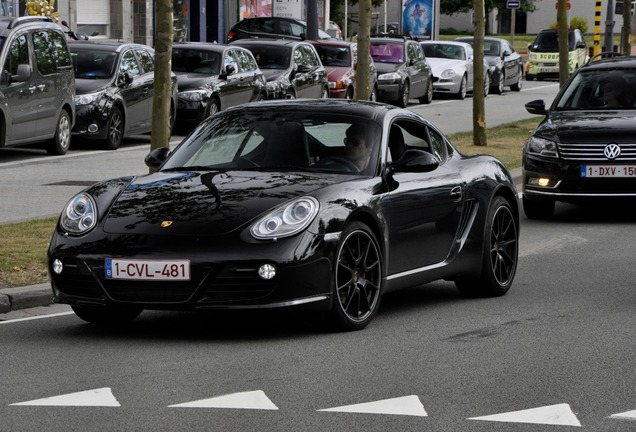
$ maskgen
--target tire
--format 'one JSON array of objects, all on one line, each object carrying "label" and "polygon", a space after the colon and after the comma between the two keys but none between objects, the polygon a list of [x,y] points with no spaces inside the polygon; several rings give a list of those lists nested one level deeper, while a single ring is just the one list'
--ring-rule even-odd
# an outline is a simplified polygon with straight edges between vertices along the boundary
[{"label": "tire", "polygon": [[173,137],[172,136],[174,130],[176,118],[176,114],[175,107],[173,103],[172,102],[170,106],[169,117],[169,137]]},{"label": "tire", "polygon": [[484,81],[484,97],[486,97],[489,95],[490,91],[490,75],[488,74],[486,74]]},{"label": "tire", "polygon": [[484,231],[484,242],[482,254],[482,261],[481,274],[477,277],[465,277],[454,281],[461,294],[472,297],[492,297],[505,295],[512,284],[516,271],[518,259],[518,230],[511,206],[508,201],[501,196],[497,196],[492,201],[489,208]]},{"label": "tire", "polygon": [[220,105],[219,101],[215,98],[211,98],[209,101],[206,113],[206,115],[205,119],[206,119],[216,114],[220,111]]},{"label": "tire", "polygon": [[429,104],[432,102],[433,98],[433,91],[432,78],[429,78],[427,89],[425,95],[420,98],[419,101],[422,104]]},{"label": "tire", "polygon": [[359,222],[353,222],[342,232],[336,255],[334,266],[334,279],[333,305],[331,313],[333,323],[341,330],[361,330],[371,322],[379,307],[382,292],[383,270],[383,263],[379,245],[374,235],[367,226]]},{"label": "tire", "polygon": [[102,147],[107,150],[115,150],[120,147],[123,138],[124,130],[124,118],[119,108],[115,106],[112,106],[107,125],[107,132],[106,139],[103,143]]},{"label": "tire", "polygon": [[47,144],[46,149],[48,154],[53,155],[63,155],[67,153],[70,147],[71,137],[71,121],[70,116],[66,110],[62,108],[56,127],[55,135]]},{"label": "tire", "polygon": [[499,95],[503,93],[504,89],[505,75],[502,69],[499,73],[498,80],[496,84],[493,88],[493,93]]},{"label": "tire", "polygon": [[350,88],[346,91],[344,99],[348,100],[352,100],[353,98],[353,89]]},{"label": "tire", "polygon": [[522,70],[520,70],[517,81],[516,83],[511,85],[511,90],[517,92],[521,91],[522,88],[523,76]]},{"label": "tire", "polygon": [[402,108],[406,108],[408,106],[408,102],[410,99],[410,85],[409,81],[405,81],[402,87],[402,90],[398,99],[396,105]]},{"label": "tire", "polygon": [[527,218],[532,219],[545,219],[549,218],[553,215],[555,208],[555,201],[529,200],[523,197],[523,204],[524,212]]},{"label": "tire", "polygon": [[459,91],[455,95],[456,98],[460,100],[464,100],[466,96],[467,92],[467,78],[465,74],[462,78]]},{"label": "tire", "polygon": [[370,101],[375,102],[377,101],[377,88],[375,85],[372,89],[369,99]]},{"label": "tire", "polygon": [[77,316],[83,320],[90,323],[102,325],[111,325],[115,326],[129,323],[139,316],[142,312],[142,308],[132,307],[113,307],[109,306],[103,307],[77,306],[72,306],[72,309]]},{"label": "tire", "polygon": [[329,89],[325,87],[324,89],[323,87],[320,97],[322,99],[328,99],[329,97]]}]

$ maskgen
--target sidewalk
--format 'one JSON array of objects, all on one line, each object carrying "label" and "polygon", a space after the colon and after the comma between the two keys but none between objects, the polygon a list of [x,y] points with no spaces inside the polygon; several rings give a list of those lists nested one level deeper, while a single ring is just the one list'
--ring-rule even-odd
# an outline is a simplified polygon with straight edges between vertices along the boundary
[{"label": "sidewalk", "polygon": [[[4,314],[19,310],[42,306],[47,306],[52,304],[52,292],[49,282],[35,285],[10,288],[0,288],[0,314]],[[521,168],[511,170],[514,183],[519,191],[520,186]]]}]

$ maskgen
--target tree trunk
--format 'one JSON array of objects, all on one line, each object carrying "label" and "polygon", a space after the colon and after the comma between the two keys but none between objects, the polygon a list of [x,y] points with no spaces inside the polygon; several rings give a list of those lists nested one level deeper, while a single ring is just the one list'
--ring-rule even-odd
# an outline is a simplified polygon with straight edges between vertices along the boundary
[{"label": "tree trunk", "polygon": [[174,31],[173,26],[173,6],[171,0],[156,0],[156,34],[154,70],[154,86],[152,112],[151,150],[163,147],[168,147],[171,133],[170,121],[171,97],[172,93],[171,72],[171,56]]},{"label": "tree trunk", "polygon": [[569,42],[568,44],[569,26],[567,20],[567,10],[566,8],[567,0],[558,0],[557,5],[557,21],[558,29],[559,51],[559,78],[560,86],[562,87],[569,77]]},{"label": "tree trunk", "polygon": [[622,31],[623,38],[623,53],[630,56],[631,50],[631,44],[632,26],[631,28],[632,20],[632,6],[631,1],[627,0],[623,0],[623,33]]},{"label": "tree trunk", "polygon": [[474,145],[481,146],[487,146],[486,126],[485,115],[485,97],[484,90],[485,86],[484,75],[484,44],[485,22],[485,0],[473,0],[473,4],[475,21],[474,40],[473,45],[474,52],[473,67],[474,74],[473,81],[473,139]]},{"label": "tree trunk", "polygon": [[361,100],[368,100],[371,93],[369,78],[370,63],[369,59],[370,45],[370,30],[371,24],[372,0],[360,0],[359,5],[359,16],[357,42],[357,65],[355,73],[356,81],[355,87],[356,99]]}]

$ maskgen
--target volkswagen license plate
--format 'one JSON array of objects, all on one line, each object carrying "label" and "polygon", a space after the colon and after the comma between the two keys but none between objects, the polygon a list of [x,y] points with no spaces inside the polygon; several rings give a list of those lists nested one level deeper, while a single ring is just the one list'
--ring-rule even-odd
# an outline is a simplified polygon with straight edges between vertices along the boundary
[{"label": "volkswagen license plate", "polygon": [[601,178],[605,177],[610,178],[623,178],[636,177],[636,165],[589,165],[585,166],[581,166],[580,177],[585,178]]},{"label": "volkswagen license plate", "polygon": [[105,274],[107,279],[140,280],[175,281],[186,281],[190,280],[190,260],[146,260],[124,259],[105,259]]}]

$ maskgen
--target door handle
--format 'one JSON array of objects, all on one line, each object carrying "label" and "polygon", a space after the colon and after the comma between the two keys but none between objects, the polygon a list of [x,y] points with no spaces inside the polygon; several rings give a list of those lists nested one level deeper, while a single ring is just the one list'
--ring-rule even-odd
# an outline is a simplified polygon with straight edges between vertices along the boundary
[{"label": "door handle", "polygon": [[451,189],[450,193],[451,197],[454,202],[458,202],[462,200],[463,191],[461,186],[456,186]]}]

